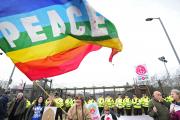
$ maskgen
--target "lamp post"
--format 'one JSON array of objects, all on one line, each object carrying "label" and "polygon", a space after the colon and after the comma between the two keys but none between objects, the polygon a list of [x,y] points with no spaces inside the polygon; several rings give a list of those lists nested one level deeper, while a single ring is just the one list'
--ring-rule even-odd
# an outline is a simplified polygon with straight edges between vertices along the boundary
[{"label": "lamp post", "polygon": [[170,75],[167,68],[166,63],[168,62],[165,58],[164,56],[157,58],[162,62],[164,63],[164,67],[165,67],[167,73],[167,77],[169,80],[170,76]]},{"label": "lamp post", "polygon": [[172,88],[173,87],[172,82],[171,80],[170,82],[170,75],[167,68],[166,63],[168,62],[164,56],[157,58],[162,62],[164,63],[164,66],[166,70],[167,76],[167,80],[168,80],[171,87]]},{"label": "lamp post", "polygon": [[159,20],[160,23],[163,28],[164,31],[166,35],[171,46],[176,57],[179,64],[180,66],[180,60],[178,55],[172,42],[170,38],[164,25],[161,19],[160,18],[160,17],[156,18],[147,18],[146,21],[151,21],[155,19]]}]

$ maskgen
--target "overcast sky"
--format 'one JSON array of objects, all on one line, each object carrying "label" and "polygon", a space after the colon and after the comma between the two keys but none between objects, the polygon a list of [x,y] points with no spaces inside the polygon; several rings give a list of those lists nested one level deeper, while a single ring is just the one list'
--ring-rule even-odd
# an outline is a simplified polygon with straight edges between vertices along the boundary
[{"label": "overcast sky", "polygon": [[[166,28],[178,54],[180,55],[180,0],[102,0],[89,0],[90,4],[99,12],[109,19],[115,24],[124,47],[123,51],[114,57],[113,62],[114,66],[108,62],[108,58],[112,49],[107,48],[103,48],[99,51],[90,53],[83,61],[77,70],[68,73],[60,76],[53,77],[53,86],[61,88],[67,87],[102,86],[111,86],[116,85],[118,86],[123,85],[127,82],[133,83],[133,77],[135,77],[135,66],[142,64],[146,64],[149,74],[152,75],[157,74],[158,77],[165,73],[164,67],[162,62],[157,59],[158,57],[165,56],[168,61],[167,66],[169,71],[171,75],[175,73],[176,69],[180,67],[177,61],[169,43],[165,34],[158,20],[154,20],[150,22],[146,22],[145,19],[148,17],[160,17],[162,20]],[[3,54],[0,58],[0,79],[8,80],[9,76],[11,73],[13,66],[12,62]],[[23,80],[28,83],[32,83],[29,79],[16,68],[13,78],[13,84],[19,84]]]}]

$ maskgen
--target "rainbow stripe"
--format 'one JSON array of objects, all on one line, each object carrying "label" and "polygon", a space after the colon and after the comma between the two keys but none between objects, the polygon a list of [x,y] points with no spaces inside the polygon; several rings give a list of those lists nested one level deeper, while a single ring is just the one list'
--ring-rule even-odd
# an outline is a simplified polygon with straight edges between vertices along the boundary
[{"label": "rainbow stripe", "polygon": [[99,14],[94,11],[88,4],[85,0],[21,0],[20,2],[17,0],[9,0],[3,1],[0,5],[0,47],[11,59],[20,70],[31,80],[36,80],[66,73],[73,70],[77,68],[83,59],[89,52],[94,51],[99,49],[103,46],[108,47],[113,49],[110,59],[111,62],[113,55],[122,50],[122,45],[119,39],[115,26],[108,20]]}]

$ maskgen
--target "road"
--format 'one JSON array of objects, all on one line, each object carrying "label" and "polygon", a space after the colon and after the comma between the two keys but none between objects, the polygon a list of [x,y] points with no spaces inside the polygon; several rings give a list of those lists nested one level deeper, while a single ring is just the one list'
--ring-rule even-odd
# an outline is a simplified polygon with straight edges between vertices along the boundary
[{"label": "road", "polygon": [[141,115],[143,116],[122,116],[117,120],[154,120],[152,118],[146,115]]}]

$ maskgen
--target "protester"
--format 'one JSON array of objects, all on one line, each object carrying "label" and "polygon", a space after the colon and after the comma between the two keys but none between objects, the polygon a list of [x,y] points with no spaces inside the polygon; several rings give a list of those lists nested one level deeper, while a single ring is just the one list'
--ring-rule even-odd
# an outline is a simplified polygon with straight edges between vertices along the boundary
[{"label": "protester", "polygon": [[23,93],[19,92],[21,93],[18,93],[16,98],[9,103],[8,111],[9,119],[7,120],[22,120],[23,116],[25,112],[26,106],[26,101],[23,96]]},{"label": "protester", "polygon": [[76,98],[74,106],[69,109],[68,113],[67,120],[92,120],[91,117],[91,116],[88,110],[85,106],[84,102],[84,98],[80,95],[79,94]]},{"label": "protester", "polygon": [[148,112],[149,116],[150,116],[154,118],[154,120],[168,120],[170,119],[169,114],[169,109],[168,111],[169,105],[162,97],[162,95],[159,91],[155,91],[153,94],[153,98],[152,99],[149,103],[149,108]]},{"label": "protester", "polygon": [[112,112],[111,113],[109,108],[110,107],[106,106],[104,108],[104,113],[101,117],[101,120],[117,120],[117,118]]},{"label": "protester", "polygon": [[180,120],[180,91],[176,89],[174,89],[171,91],[171,95],[174,101],[171,105],[170,108],[171,120]]},{"label": "protester", "polygon": [[43,112],[45,105],[44,99],[43,96],[42,96],[38,97],[38,98],[35,102],[28,110],[26,114],[25,120],[41,120]]},{"label": "protester", "polygon": [[5,92],[5,94],[0,97],[0,120],[4,120],[7,115],[7,109],[8,99],[9,101],[7,94],[7,92]]}]

